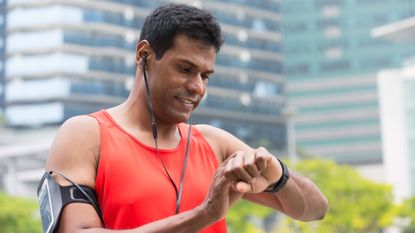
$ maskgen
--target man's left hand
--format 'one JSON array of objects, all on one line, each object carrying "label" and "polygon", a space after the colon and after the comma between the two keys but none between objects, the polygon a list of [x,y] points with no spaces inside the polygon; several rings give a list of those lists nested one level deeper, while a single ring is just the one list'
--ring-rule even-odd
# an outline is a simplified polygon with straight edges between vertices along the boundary
[{"label": "man's left hand", "polygon": [[238,151],[233,154],[227,164],[224,175],[228,179],[232,181],[237,191],[244,193],[259,193],[264,191],[269,186],[276,183],[282,175],[282,168],[278,160],[263,147],[259,147],[259,148],[248,152],[244,151]]}]

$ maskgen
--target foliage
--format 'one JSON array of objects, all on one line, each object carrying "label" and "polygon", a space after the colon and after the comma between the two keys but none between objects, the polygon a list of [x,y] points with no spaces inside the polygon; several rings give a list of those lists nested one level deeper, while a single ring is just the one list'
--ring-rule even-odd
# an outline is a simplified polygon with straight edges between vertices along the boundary
[{"label": "foliage", "polygon": [[0,192],[0,232],[5,233],[41,233],[41,224],[39,215],[38,206],[37,202],[33,200],[17,197],[12,197]]},{"label": "foliage", "polygon": [[415,206],[415,196],[405,201],[399,206],[398,216],[407,220],[408,220],[407,225],[408,226],[404,226],[404,228],[403,233],[415,233],[415,210],[414,212]]},{"label": "foliage", "polygon": [[402,233],[415,233],[415,224],[413,223],[412,222],[409,226],[405,227],[405,228]]},{"label": "foliage", "polygon": [[[318,222],[304,223],[286,219],[285,223],[278,232],[285,233],[297,232],[308,233],[316,232],[321,233],[366,233],[379,232],[383,227],[391,225],[396,213],[396,209],[393,204],[392,188],[388,185],[376,183],[363,178],[355,169],[345,165],[336,165],[333,161],[315,160],[304,160],[297,164],[296,169],[298,171],[315,182],[328,199],[330,204],[330,210],[323,220]],[[293,228],[299,229],[295,232]]]},{"label": "foliage", "polygon": [[254,218],[263,219],[269,216],[274,212],[272,209],[265,207],[249,202],[242,200],[230,209],[226,217],[227,221],[228,229],[230,233],[265,233],[260,227],[256,226],[252,220]]}]

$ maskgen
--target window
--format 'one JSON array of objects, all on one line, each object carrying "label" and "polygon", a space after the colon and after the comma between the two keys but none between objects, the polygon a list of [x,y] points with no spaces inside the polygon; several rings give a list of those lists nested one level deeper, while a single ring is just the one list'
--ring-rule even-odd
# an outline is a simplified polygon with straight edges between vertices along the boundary
[{"label": "window", "polygon": [[340,28],[336,26],[329,26],[331,27],[327,27],[324,31],[324,33],[325,37],[330,38],[336,38],[340,37],[342,33],[341,28]]},{"label": "window", "polygon": [[294,74],[305,74],[310,72],[309,65],[310,64],[304,63],[298,63],[300,64],[288,65],[286,66],[284,70],[284,73],[289,74],[287,75]]},{"label": "window", "polygon": [[338,5],[342,5],[344,4],[344,0],[317,0],[314,2],[314,6],[318,8],[320,8],[328,5],[333,6]]},{"label": "window", "polygon": [[327,5],[322,8],[322,13],[323,17],[328,18],[338,17],[340,13],[340,8],[336,5]]},{"label": "window", "polygon": [[393,65],[393,57],[382,55],[377,55],[379,56],[374,55],[370,57],[368,57],[360,62],[360,66],[363,68],[385,68],[389,67]]},{"label": "window", "polygon": [[324,72],[341,71],[349,69],[351,66],[349,61],[345,60],[338,60],[340,61],[335,61],[324,63],[320,65],[320,69],[323,73]]},{"label": "window", "polygon": [[336,47],[332,47],[334,48],[330,48],[326,49],[325,53],[325,57],[330,60],[338,59],[342,57],[343,56],[343,52],[342,48]]},{"label": "window", "polygon": [[306,22],[295,22],[285,25],[284,29],[283,30],[287,32],[303,32],[307,30],[308,29],[307,26]]}]

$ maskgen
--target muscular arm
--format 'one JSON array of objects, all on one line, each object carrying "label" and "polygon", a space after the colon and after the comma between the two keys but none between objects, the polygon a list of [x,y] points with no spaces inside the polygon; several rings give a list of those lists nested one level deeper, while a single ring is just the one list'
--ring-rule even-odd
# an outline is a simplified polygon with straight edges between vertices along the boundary
[{"label": "muscular arm", "polygon": [[89,208],[87,209],[73,204],[67,206],[65,209],[65,216],[62,216],[62,220],[58,233],[64,233],[68,232],[75,233],[119,233],[165,233],[169,232],[186,233],[193,233],[201,230],[214,222],[205,211],[202,207],[198,207],[192,210],[181,213],[134,229],[126,230],[111,230],[102,228],[99,222],[98,216],[94,215],[94,210]]},{"label": "muscular arm", "polygon": [[281,190],[274,194],[268,193],[247,193],[244,195],[244,199],[276,209],[295,219],[303,221],[322,220],[328,208],[328,204],[327,200],[315,184],[305,177],[290,169],[290,178],[285,186]]},{"label": "muscular arm", "polygon": [[[197,232],[219,220],[224,217],[229,207],[243,196],[241,194],[231,189],[231,184],[223,175],[225,162],[218,168],[208,194],[204,202],[194,209],[133,229],[120,231],[104,229],[94,208],[90,204],[74,203],[68,205],[63,209],[60,220],[58,230],[59,233],[96,233],[100,232],[104,233],[115,232],[138,233],[144,232],[148,233],[177,232]],[[99,159],[100,137],[99,126],[94,118],[86,116],[78,116],[70,119],[61,126],[50,150],[46,166],[46,170],[60,171],[76,183],[86,185],[92,188],[95,188],[96,171]],[[54,176],[55,180],[60,184],[65,186],[70,184],[60,176]]]},{"label": "muscular arm", "polygon": [[[219,161],[223,161],[236,152],[240,154],[244,154],[241,159],[234,162],[232,171],[234,179],[243,181],[240,187],[245,199],[276,209],[295,219],[305,221],[318,220],[323,218],[328,209],[328,203],[326,198],[312,181],[292,170],[289,170],[290,178],[285,186],[279,192],[272,194],[263,192],[268,186],[278,181],[282,174],[282,170],[276,158],[263,148],[260,148],[255,150],[244,143],[232,135],[226,132],[211,126],[203,125],[196,126],[208,140],[217,156]],[[266,166],[258,177],[252,180],[252,177],[244,178],[247,174],[253,175],[252,168],[249,167],[250,164],[255,164],[254,160],[259,157],[264,158]],[[258,170],[258,165],[252,165],[256,167],[254,170]]]}]

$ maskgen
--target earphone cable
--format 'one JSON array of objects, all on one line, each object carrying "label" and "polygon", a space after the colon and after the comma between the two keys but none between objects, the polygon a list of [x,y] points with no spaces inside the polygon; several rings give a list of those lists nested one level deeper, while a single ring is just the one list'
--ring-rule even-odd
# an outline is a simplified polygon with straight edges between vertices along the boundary
[{"label": "earphone cable", "polygon": [[143,72],[146,90],[148,107],[151,114],[153,136],[156,153],[163,167],[163,168],[167,175],[175,190],[176,196],[176,204],[175,213],[177,214],[179,213],[182,193],[183,188],[183,184],[185,172],[189,150],[190,139],[191,133],[191,126],[192,124],[190,115],[189,122],[189,126],[187,140],[186,145],[185,158],[184,156],[183,166],[180,179],[179,190],[176,184],[170,175],[162,159],[161,158],[158,146],[158,141],[157,126],[154,113],[151,96],[149,85],[145,69],[146,69],[146,61],[147,57],[144,55],[142,64],[143,66]]}]

